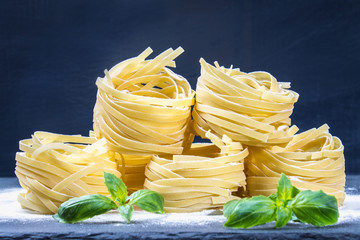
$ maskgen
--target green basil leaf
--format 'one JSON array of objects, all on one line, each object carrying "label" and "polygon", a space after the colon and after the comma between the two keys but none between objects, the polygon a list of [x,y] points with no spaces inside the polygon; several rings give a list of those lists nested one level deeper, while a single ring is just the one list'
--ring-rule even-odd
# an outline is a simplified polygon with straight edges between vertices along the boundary
[{"label": "green basil leaf", "polygon": [[73,198],[61,204],[57,214],[52,217],[62,223],[74,223],[88,219],[94,216],[102,214],[107,212],[117,207],[117,205],[112,200],[105,196],[98,194],[93,195],[86,195],[79,197]]},{"label": "green basil leaf", "polygon": [[227,222],[223,225],[227,227],[238,228],[248,228],[275,220],[276,214],[275,215],[276,205],[274,201],[264,196],[257,196],[252,198],[238,200],[236,205],[234,201],[228,205],[224,204],[224,211],[228,217]]},{"label": "green basil leaf", "polygon": [[322,191],[314,191],[306,190],[299,193],[293,200],[290,205],[291,209],[299,220],[303,222],[312,224],[316,226],[324,226],[336,223],[338,219],[339,215],[336,197],[326,194]]},{"label": "green basil leaf", "polygon": [[145,189],[143,189],[137,191],[130,195],[129,200],[129,204],[133,204],[137,206],[146,211],[156,213],[164,213],[164,200],[162,196],[158,193],[154,191]]},{"label": "green basil leaf", "polygon": [[126,205],[120,205],[118,208],[119,213],[120,213],[123,218],[123,219],[127,221],[127,223],[130,223],[133,213],[134,209],[132,205],[128,204],[124,204]]},{"label": "green basil leaf", "polygon": [[300,194],[300,190],[294,186],[292,186],[291,198],[294,198],[299,192]]},{"label": "green basil leaf", "polygon": [[104,175],[105,183],[110,194],[114,201],[120,204],[124,204],[126,200],[127,194],[128,196],[127,188],[123,181],[117,177],[113,174],[105,172],[104,171]]},{"label": "green basil leaf", "polygon": [[277,190],[277,199],[284,203],[286,206],[287,201],[291,199],[292,193],[292,185],[290,181],[286,176],[286,175],[282,173],[280,179],[278,183]]},{"label": "green basil leaf", "polygon": [[230,216],[233,210],[234,209],[235,209],[237,204],[238,204],[243,200],[245,199],[240,199],[238,200],[234,199],[236,200],[231,200],[226,203],[225,204],[223,207],[223,214],[227,219]]},{"label": "green basil leaf", "polygon": [[279,206],[277,209],[276,214],[276,219],[275,228],[279,228],[285,226],[291,218],[292,216],[292,210],[288,207]]},{"label": "green basil leaf", "polygon": [[290,220],[294,222],[302,222],[302,221],[298,219],[294,213],[292,211],[292,216]]}]

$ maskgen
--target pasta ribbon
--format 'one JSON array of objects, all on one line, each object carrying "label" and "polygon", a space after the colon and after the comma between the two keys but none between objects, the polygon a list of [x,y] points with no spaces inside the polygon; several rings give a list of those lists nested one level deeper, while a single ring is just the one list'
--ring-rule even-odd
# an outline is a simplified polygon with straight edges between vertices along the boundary
[{"label": "pasta ribbon", "polygon": [[170,48],[151,60],[145,60],[152,51],[150,47],[138,56],[121,62],[112,68],[109,72],[105,71],[105,77],[97,79],[96,84],[98,88],[97,99],[94,110],[94,131],[98,138],[105,137],[110,149],[116,152],[127,155],[177,154],[181,154],[185,147],[189,148],[194,136],[190,132],[189,125],[191,118],[191,107],[194,102],[194,92],[186,79],[170,70],[165,66],[175,67],[174,59],[184,51],[180,46],[175,50]]},{"label": "pasta ribbon", "polygon": [[97,194],[109,195],[108,191],[104,183],[103,171],[115,174],[116,176],[121,177],[120,173],[117,169],[117,164],[114,157],[108,150],[105,139],[97,140],[92,137],[84,137],[80,135],[64,135],[38,131],[33,134],[31,139],[27,139],[20,141],[20,151],[16,155],[16,168],[15,173],[19,180],[20,184],[28,192],[19,194],[18,200],[22,207],[28,209],[45,214],[49,214],[56,213],[61,204],[71,198],[89,194]]},{"label": "pasta ribbon", "polygon": [[130,155],[115,153],[115,158],[118,164],[118,170],[121,172],[122,178],[127,187],[129,192],[131,193],[143,188],[144,183],[145,179],[145,170],[146,166],[150,161],[153,155]]},{"label": "pasta ribbon", "polygon": [[234,142],[224,134],[222,139],[207,131],[206,136],[213,142],[212,144],[202,143],[194,143],[189,150],[185,151],[182,155],[153,155],[152,159],[146,168],[145,174],[146,176],[144,187],[159,192],[164,198],[165,212],[191,212],[200,211],[206,209],[213,209],[218,208],[230,200],[239,198],[232,195],[240,187],[245,188],[244,159],[248,154],[248,150],[243,148],[240,143]]},{"label": "pasta ribbon", "polygon": [[315,191],[322,190],[326,193],[336,197],[340,206],[343,203],[345,196],[344,188],[345,184],[345,170],[344,147],[340,139],[331,135],[328,130],[329,126],[325,124],[318,128],[314,128],[299,134],[295,135],[285,148],[278,147],[268,148],[263,148],[249,147],[249,155],[245,161],[247,180],[249,195],[253,196],[258,195],[269,195],[276,192],[277,183],[281,173],[286,174],[290,179],[293,185],[302,190],[310,189]]},{"label": "pasta ribbon", "polygon": [[197,134],[204,138],[207,131],[211,130],[220,136],[225,134],[230,137],[233,141],[237,141],[249,146],[267,147],[276,145],[283,146],[287,144],[298,130],[296,126],[289,127],[291,123],[290,115],[292,114],[294,104],[298,99],[298,95],[296,92],[286,89],[290,87],[290,83],[279,82],[270,74],[266,72],[257,72],[245,73],[237,69],[220,67],[216,61],[214,67],[201,58],[200,60],[201,68],[201,74],[198,80],[196,92],[196,102],[193,113],[194,124],[194,128]]}]

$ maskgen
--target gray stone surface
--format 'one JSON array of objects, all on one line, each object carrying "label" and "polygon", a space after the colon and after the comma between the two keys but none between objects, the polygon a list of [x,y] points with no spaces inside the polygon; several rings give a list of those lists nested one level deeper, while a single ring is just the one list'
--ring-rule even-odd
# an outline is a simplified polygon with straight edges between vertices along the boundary
[{"label": "gray stone surface", "polygon": [[[360,239],[360,220],[342,222],[332,226],[319,228],[308,225],[292,223],[281,229],[273,229],[274,224],[272,223],[252,228],[247,230],[239,229],[230,229],[222,227],[223,221],[217,216],[217,221],[209,221],[205,223],[194,221],[185,222],[181,224],[167,224],[157,219],[136,219],[134,215],[134,221],[130,224],[126,224],[120,219],[114,218],[110,221],[86,221],[82,223],[74,224],[61,224],[50,218],[46,218],[35,219],[32,221],[15,218],[4,219],[0,221],[0,239],[94,239],[325,239]],[[360,190],[360,176],[347,176],[347,192],[350,194],[359,194]],[[0,178],[0,192],[8,188],[13,188],[18,186],[16,179],[12,178]]]}]

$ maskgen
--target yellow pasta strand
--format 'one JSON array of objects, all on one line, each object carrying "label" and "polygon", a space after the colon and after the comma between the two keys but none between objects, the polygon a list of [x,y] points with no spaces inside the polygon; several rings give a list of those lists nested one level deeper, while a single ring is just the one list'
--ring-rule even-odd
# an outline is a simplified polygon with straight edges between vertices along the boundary
[{"label": "yellow pasta strand", "polygon": [[294,136],[285,148],[276,147],[270,148],[263,148],[249,147],[249,156],[246,158],[245,163],[248,187],[249,194],[252,196],[259,195],[269,195],[276,192],[277,183],[281,173],[285,173],[290,179],[294,186],[302,190],[310,189],[311,190],[322,190],[326,193],[336,197],[340,205],[343,203],[345,196],[344,188],[345,184],[345,161],[343,152],[344,148],[339,138],[333,136],[328,132],[329,127],[325,124],[318,129],[314,128]]},{"label": "yellow pasta strand", "polygon": [[145,169],[146,165],[151,161],[152,155],[127,155],[123,154],[115,153],[115,158],[118,164],[118,169],[122,175],[122,179],[126,185],[129,193],[131,193],[143,188],[144,183],[145,179]]},{"label": "yellow pasta strand", "polygon": [[297,130],[296,126],[289,128],[291,120],[289,118],[292,112],[294,103],[298,100],[298,94],[288,89],[290,83],[280,83],[270,74],[266,72],[256,72],[246,73],[242,72],[238,69],[220,67],[216,61],[215,67],[207,63],[204,59],[200,59],[201,69],[201,75],[198,80],[196,92],[196,104],[193,112],[194,124],[194,128],[197,134],[204,138],[206,132],[210,129],[220,136],[227,135],[234,141],[240,142],[245,145],[262,147],[278,145],[283,146],[289,142]]},{"label": "yellow pasta strand", "polygon": [[245,187],[246,183],[245,178],[243,161],[248,154],[248,150],[242,148],[241,144],[232,142],[226,135],[221,139],[207,131],[206,136],[213,141],[213,144],[205,144],[198,143],[192,144],[191,148],[183,153],[183,155],[153,155],[152,159],[146,168],[145,174],[146,178],[144,187],[156,191],[163,195],[165,202],[165,212],[193,212],[202,210],[219,208],[228,201],[237,198],[231,194],[237,191],[239,187]]},{"label": "yellow pasta strand", "polygon": [[117,164],[113,155],[108,150],[105,139],[97,140],[92,137],[85,137],[78,135],[64,135],[45,132],[35,132],[31,139],[27,139],[20,141],[20,151],[16,155],[16,168],[15,173],[19,180],[20,184],[28,192],[19,194],[18,200],[23,208],[46,214],[56,213],[61,203],[66,201],[71,198],[89,194],[97,194],[109,195],[106,187],[104,183],[103,171],[115,174],[116,176],[121,177],[121,173],[117,171]]}]

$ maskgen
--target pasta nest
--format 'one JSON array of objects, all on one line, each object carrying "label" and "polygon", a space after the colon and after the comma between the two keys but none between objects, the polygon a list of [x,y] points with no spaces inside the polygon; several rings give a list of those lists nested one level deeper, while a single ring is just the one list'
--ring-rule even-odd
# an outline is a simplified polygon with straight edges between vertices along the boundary
[{"label": "pasta nest", "polygon": [[298,99],[298,95],[296,92],[289,90],[291,84],[287,82],[279,82],[270,74],[266,72],[257,72],[245,73],[237,69],[220,67],[216,61],[214,66],[208,64],[204,59],[200,59],[201,69],[201,74],[198,80],[196,91],[196,102],[193,113],[194,124],[194,128],[197,134],[204,138],[206,131],[210,129],[220,136],[225,134],[235,141],[239,141],[245,145],[264,147],[276,145],[284,146],[290,141],[292,137],[298,130],[296,126],[289,127],[291,123],[290,115],[292,114],[294,104]]},{"label": "pasta nest", "polygon": [[97,79],[96,84],[98,88],[97,99],[94,110],[94,130],[98,138],[105,137],[111,149],[122,154],[133,155],[172,154],[181,154],[186,147],[190,147],[193,137],[190,132],[189,125],[191,118],[191,107],[194,102],[194,92],[186,79],[170,70],[167,66],[175,67],[174,59],[184,51],[180,46],[176,51],[170,48],[151,60],[144,60],[153,51],[149,48],[138,56],[121,62],[112,68],[109,72],[105,71],[105,77]]},{"label": "pasta nest", "polygon": [[16,168],[15,173],[19,180],[20,184],[28,192],[19,194],[18,200],[22,207],[28,209],[41,213],[47,214],[56,213],[61,204],[71,198],[89,194],[98,194],[109,195],[108,191],[105,185],[103,175],[103,171],[115,174],[116,176],[121,177],[121,173],[117,171],[117,166],[114,156],[108,151],[105,139],[97,140],[92,137],[83,137],[79,135],[64,135],[38,131],[33,134],[31,139],[27,139],[20,141],[20,151],[16,155]]},{"label": "pasta nest", "polygon": [[323,190],[325,193],[336,196],[339,205],[344,201],[345,195],[344,189],[345,183],[345,170],[344,147],[340,139],[331,135],[328,130],[329,126],[325,124],[317,129],[314,128],[300,134],[294,136],[294,137],[285,148],[276,147],[270,148],[261,148],[249,147],[249,155],[245,161],[247,179],[249,195],[253,196],[258,195],[269,195],[276,192],[277,183],[282,172],[290,177],[292,184],[302,190]]},{"label": "pasta nest", "polygon": [[153,155],[152,159],[146,168],[145,175],[147,176],[143,187],[159,192],[164,198],[164,208],[166,212],[193,212],[222,207],[227,201],[239,198],[232,195],[241,187],[245,188],[244,159],[248,154],[247,148],[243,149],[241,144],[233,141],[224,135],[222,139],[207,131],[206,136],[212,140],[213,144],[203,143],[194,143],[189,150],[185,151],[182,155]]}]

